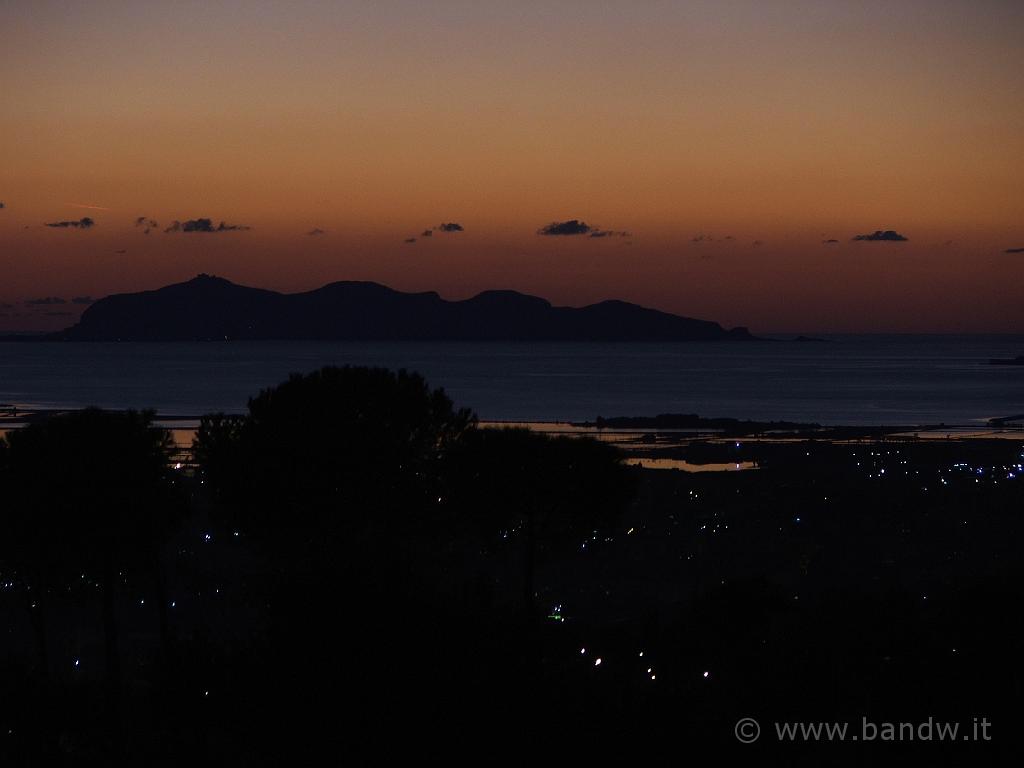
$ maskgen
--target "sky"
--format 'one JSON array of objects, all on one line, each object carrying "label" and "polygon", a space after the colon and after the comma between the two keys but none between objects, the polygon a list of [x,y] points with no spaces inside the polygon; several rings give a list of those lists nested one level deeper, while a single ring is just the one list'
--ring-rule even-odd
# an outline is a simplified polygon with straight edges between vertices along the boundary
[{"label": "sky", "polygon": [[404,291],[435,290],[455,300],[492,288],[512,288],[572,306],[614,297],[760,332],[1024,332],[1024,250],[1024,191],[1024,4],[1016,0],[517,0],[393,0],[317,2],[0,1],[0,332],[65,328],[95,297],[154,288],[204,272],[291,293],[338,280],[374,280]]}]

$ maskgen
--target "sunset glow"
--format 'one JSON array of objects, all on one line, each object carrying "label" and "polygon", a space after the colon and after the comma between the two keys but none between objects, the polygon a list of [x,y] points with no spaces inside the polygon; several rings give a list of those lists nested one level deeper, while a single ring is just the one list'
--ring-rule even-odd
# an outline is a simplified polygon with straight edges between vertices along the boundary
[{"label": "sunset glow", "polygon": [[[298,292],[335,280],[375,280],[402,290],[433,290],[457,299],[491,288],[512,288],[574,306],[612,297],[760,331],[1020,332],[1024,324],[1022,255],[1006,252],[1024,246],[1024,4],[1010,0],[900,0],[853,2],[723,0],[615,2],[456,1],[154,3],[105,1],[93,3],[7,2],[0,27],[0,78],[7,108],[0,112],[0,331],[58,329],[71,324],[86,303],[71,299],[153,288],[207,271],[258,287]],[[574,220],[615,236],[538,235],[547,224]],[[852,240],[890,230],[906,238]],[[65,300],[61,305],[27,304],[48,296]],[[464,231],[442,231],[441,223],[459,223]]]}]

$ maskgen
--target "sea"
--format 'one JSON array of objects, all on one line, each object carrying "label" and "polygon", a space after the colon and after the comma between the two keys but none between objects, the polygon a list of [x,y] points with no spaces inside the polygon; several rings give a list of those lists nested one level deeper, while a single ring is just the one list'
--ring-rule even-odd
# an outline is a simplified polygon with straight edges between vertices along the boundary
[{"label": "sea", "polygon": [[325,365],[366,365],[419,371],[434,386],[443,387],[458,405],[472,408],[483,420],[523,422],[590,421],[599,416],[650,416],[669,412],[760,420],[784,420],[833,425],[982,425],[990,419],[1024,415],[1024,366],[994,366],[988,360],[1024,355],[1024,335],[840,335],[807,342],[789,341],[654,344],[642,343],[422,343],[290,342],[84,343],[0,342],[0,403],[26,410],[98,406],[111,409],[152,408],[165,418],[193,419],[210,412],[244,412],[249,397],[297,372],[308,372]]}]

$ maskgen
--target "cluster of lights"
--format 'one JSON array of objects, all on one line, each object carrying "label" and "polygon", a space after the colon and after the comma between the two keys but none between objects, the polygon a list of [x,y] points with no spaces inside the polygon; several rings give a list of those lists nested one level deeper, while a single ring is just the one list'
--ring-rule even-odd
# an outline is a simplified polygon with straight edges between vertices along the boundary
[{"label": "cluster of lights", "polygon": [[[582,551],[586,550],[588,542],[598,542],[598,533],[595,529],[589,538],[585,540],[581,543],[580,550]],[[603,538],[603,543],[610,543],[614,541],[614,537],[607,536]]]},{"label": "cluster of lights", "polygon": [[698,528],[698,532],[703,532],[708,531],[712,534],[716,533],[720,530],[725,530],[729,528],[728,524],[724,523],[714,523],[709,529],[709,525],[705,523],[706,524],[701,524]]},{"label": "cluster of lights", "polygon": [[[942,485],[949,485],[946,474],[970,477],[977,483],[984,478],[989,478],[996,484],[1000,479],[1013,480],[1024,474],[1024,452],[1018,457],[1023,461],[1007,466],[995,466],[985,467],[975,466],[963,461],[954,463],[951,469],[938,471]],[[873,472],[868,473],[869,478],[887,476],[887,468],[898,474],[901,469],[903,475],[920,474],[919,470],[911,470],[907,458],[898,458],[902,452],[897,449],[893,451],[869,451],[869,457]],[[588,657],[587,647],[580,647],[579,652],[596,670],[606,667],[610,660],[600,656]],[[655,681],[657,677],[653,666],[646,666],[649,662],[643,650],[639,650],[637,658],[643,659],[640,668],[650,681]],[[560,624],[566,621],[562,604],[555,604],[547,616],[549,620]],[[727,524],[710,521],[698,526],[698,532],[716,533],[721,529],[729,529]],[[586,549],[588,543],[599,541],[597,531],[593,531],[591,536],[582,542],[581,549]],[[15,589],[16,581],[0,581],[0,591]],[[700,495],[694,490],[688,490],[688,501],[697,502]],[[500,533],[506,539],[520,530],[521,526]],[[203,542],[212,542],[214,536],[209,531],[201,534]],[[701,679],[710,680],[711,670],[704,670],[701,674]],[[73,668],[80,668],[80,659],[73,658]],[[624,533],[631,536],[638,529],[631,527]],[[879,465],[888,460],[896,463],[887,467]],[[240,538],[240,531],[231,532],[232,537]],[[139,607],[145,606],[145,598],[138,600]],[[796,516],[793,522],[800,523],[802,517]],[[176,608],[176,600],[169,603],[171,608]],[[203,690],[203,696],[208,697],[211,691]],[[856,467],[862,467],[862,460],[857,460]],[[673,515],[669,515],[675,524],[679,524]],[[87,580],[84,573],[79,576],[82,581]],[[607,537],[603,541],[612,542],[613,538]],[[100,586],[90,580],[86,584]],[[922,595],[922,600],[927,601],[928,595]],[[799,595],[793,595],[793,600],[799,600]],[[181,469],[180,463],[173,468]],[[854,452],[852,457],[857,458],[858,454]],[[953,648],[952,653],[957,653],[957,649]],[[219,587],[214,591],[219,595]],[[443,500],[438,497],[438,504]],[[183,555],[186,550],[179,550]],[[736,448],[741,447],[737,441]]]},{"label": "cluster of lights", "polygon": [[[950,482],[946,475],[951,477],[958,476],[969,480],[973,478],[974,484],[980,484],[984,480],[989,480],[996,485],[1002,480],[1017,480],[1024,471],[1024,463],[1019,462],[1008,465],[975,466],[965,461],[957,461],[948,469],[939,469],[939,483],[943,486],[949,486]],[[905,458],[897,458],[903,453],[898,449],[890,451],[868,451],[867,458],[870,462],[870,470],[866,476],[870,479],[879,479],[901,473],[905,477],[922,475],[920,469],[911,469],[909,460]],[[893,466],[882,466],[887,456],[896,461]],[[855,461],[856,467],[862,467],[862,460]],[[923,492],[930,489],[926,486],[922,486]],[[852,456],[856,459],[858,455],[855,451]],[[1024,460],[1024,452],[1018,457]]]},{"label": "cluster of lights", "polygon": [[[651,681],[656,681],[657,676],[653,666],[643,667],[644,671],[643,674]],[[591,665],[595,668],[599,668],[605,665],[605,659],[600,656],[595,656],[592,660]],[[587,657],[587,649],[585,646],[580,648],[579,653],[582,657]],[[638,658],[645,659],[645,652],[641,649],[638,654]],[[704,678],[710,676],[708,672],[703,673]]]}]

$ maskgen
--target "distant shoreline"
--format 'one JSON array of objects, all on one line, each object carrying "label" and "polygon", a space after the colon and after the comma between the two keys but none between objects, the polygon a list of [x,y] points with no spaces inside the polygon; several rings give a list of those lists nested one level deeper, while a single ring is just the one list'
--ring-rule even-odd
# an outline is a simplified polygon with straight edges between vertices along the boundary
[{"label": "distant shoreline", "polygon": [[[789,452],[800,446],[898,446],[897,451],[927,446],[1005,444],[1009,441],[1019,441],[1024,450],[1024,424],[1004,420],[984,426],[935,425],[928,427],[823,427],[765,430],[740,435],[723,429],[646,428],[624,426],[608,427],[560,421],[504,421],[480,420],[479,425],[485,428],[523,428],[554,436],[590,437],[613,444],[621,450],[623,463],[648,471],[679,471],[689,473],[744,472],[756,471],[777,458],[780,451]],[[172,460],[178,468],[193,465],[192,445],[201,417],[163,416],[156,414],[155,423],[169,431],[173,441]],[[81,409],[50,409],[11,413],[9,405],[0,404],[0,439],[10,432],[56,415]]]},{"label": "distant shoreline", "polygon": [[[795,425],[791,428],[771,427],[772,422],[753,422],[716,418],[702,420],[712,424],[734,421],[737,425],[750,424],[752,428],[739,431],[718,426],[675,427],[671,426],[645,426],[643,418],[632,424],[630,419],[621,417],[604,420],[613,426],[599,426],[597,422],[578,422],[558,420],[507,420],[479,419],[478,426],[486,428],[522,428],[549,434],[604,436],[615,442],[626,442],[631,438],[649,438],[660,441],[661,445],[716,441],[773,442],[814,441],[836,443],[875,441],[919,441],[982,439],[1024,439],[1024,414],[992,419],[986,424],[889,425],[861,426]],[[62,414],[80,411],[85,408],[29,409],[0,402],[0,432],[21,428]],[[153,422],[173,431],[195,431],[204,415],[164,414],[157,412]],[[245,412],[240,410],[227,415],[243,416]]]}]

